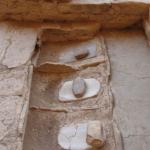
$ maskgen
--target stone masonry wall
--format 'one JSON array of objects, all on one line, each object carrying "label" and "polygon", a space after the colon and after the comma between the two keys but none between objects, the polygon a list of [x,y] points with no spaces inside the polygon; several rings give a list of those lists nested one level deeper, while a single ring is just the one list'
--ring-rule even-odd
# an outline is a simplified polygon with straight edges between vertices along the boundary
[{"label": "stone masonry wall", "polygon": [[38,31],[35,29],[27,28],[23,28],[15,26],[11,26],[10,24],[6,23],[0,23],[0,150],[22,150],[22,141],[24,134],[25,120],[28,110],[29,99],[30,87],[32,75],[32,70],[33,68],[30,59],[33,53],[35,47],[37,36]]}]

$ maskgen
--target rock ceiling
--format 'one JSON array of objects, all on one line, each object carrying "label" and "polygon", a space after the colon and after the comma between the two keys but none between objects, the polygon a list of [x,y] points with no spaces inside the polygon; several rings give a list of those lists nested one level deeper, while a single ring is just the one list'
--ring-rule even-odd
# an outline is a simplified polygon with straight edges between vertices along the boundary
[{"label": "rock ceiling", "polygon": [[23,1],[15,0],[6,0],[4,1],[0,1],[0,19],[3,20],[12,20],[41,22],[62,21],[69,21],[76,22],[80,21],[84,22],[88,21],[92,21],[98,22],[101,26],[103,28],[124,28],[130,26],[139,22],[148,16],[148,11],[150,3],[150,1],[148,0],[71,0],[68,2],[64,1],[48,0],[26,0],[28,1],[22,0]]}]

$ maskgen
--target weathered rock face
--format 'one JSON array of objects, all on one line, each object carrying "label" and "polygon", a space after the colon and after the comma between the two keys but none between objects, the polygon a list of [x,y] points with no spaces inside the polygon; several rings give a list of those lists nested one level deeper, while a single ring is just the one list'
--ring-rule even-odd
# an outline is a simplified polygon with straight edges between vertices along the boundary
[{"label": "weathered rock face", "polygon": [[15,150],[18,144],[16,139],[17,139],[19,135],[18,134],[17,127],[20,120],[20,115],[22,111],[22,108],[24,104],[24,99],[22,97],[16,96],[0,96],[0,109],[1,107],[0,114],[0,147],[1,145],[4,150]]},{"label": "weathered rock face", "polygon": [[[5,23],[7,22],[0,23],[0,150],[22,150],[23,140],[24,136],[29,103],[30,87],[32,76],[32,69],[31,58],[34,52],[36,44],[38,44],[40,53],[35,69],[31,94],[31,98],[29,119],[26,133],[24,150],[37,149],[35,150],[63,149],[85,149],[93,147],[95,149],[103,148],[110,150],[122,150],[120,134],[119,130],[112,121],[114,119],[112,113],[113,105],[111,91],[109,86],[110,66],[103,38],[99,36],[94,39],[100,29],[116,28],[117,29],[129,27],[144,20],[148,15],[148,11],[150,2],[146,0],[138,1],[140,0],[127,1],[117,0],[108,0],[104,1],[98,0],[62,0],[42,0],[38,1],[32,0],[27,1],[11,0],[0,1],[0,20],[10,20],[26,21],[26,23]],[[150,33],[149,21],[146,21],[144,26],[147,37],[150,41]],[[135,128],[140,133],[144,129]],[[80,76],[84,79],[75,78]],[[39,37],[39,43],[36,42]],[[40,37],[37,33],[41,33]]]},{"label": "weathered rock face", "polygon": [[122,28],[130,26],[134,24],[135,24],[141,20],[146,16],[148,16],[148,11],[150,3],[148,0],[116,0],[104,0],[106,1],[98,0],[72,0],[69,2],[65,2],[63,1],[59,3],[56,3],[51,1],[45,0],[36,1],[32,0],[28,1],[23,0],[23,1],[16,0],[14,4],[14,0],[6,0],[1,2],[0,3],[0,19],[22,20],[33,21],[85,21],[92,21],[90,22],[96,21],[101,23],[103,29],[104,28]]},{"label": "weathered rock face", "polygon": [[28,69],[27,67],[10,70],[7,70],[0,73],[0,94],[1,96],[18,95],[23,95],[25,89],[24,85],[26,81],[28,74]]},{"label": "weathered rock face", "polygon": [[72,125],[64,127],[60,130],[60,132],[58,136],[58,141],[61,147],[67,150],[72,150],[76,149],[78,150],[82,149],[85,150],[91,148],[91,146],[86,143],[87,128],[87,124],[85,123],[79,123],[81,124]]},{"label": "weathered rock face", "polygon": [[19,27],[20,26],[14,26],[10,24],[6,23],[0,23],[0,34],[2,35],[0,39],[0,46],[1,44],[0,53],[0,58],[1,64],[10,68],[18,67],[25,64],[30,60],[33,53],[36,42],[37,36],[38,31],[35,29]]},{"label": "weathered rock face", "polygon": [[29,97],[30,87],[32,75],[32,65],[31,67],[30,59],[33,53],[36,42],[38,30],[34,29],[16,26],[6,23],[0,23],[0,150],[21,150],[22,148],[24,134],[25,122],[27,115],[28,111]]}]

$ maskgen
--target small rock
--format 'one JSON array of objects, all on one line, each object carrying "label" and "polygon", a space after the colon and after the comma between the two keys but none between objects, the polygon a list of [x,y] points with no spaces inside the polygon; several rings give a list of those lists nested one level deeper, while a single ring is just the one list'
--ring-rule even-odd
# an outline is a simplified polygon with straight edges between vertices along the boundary
[{"label": "small rock", "polygon": [[96,79],[92,78],[87,78],[89,79],[84,79],[84,81],[86,85],[86,89],[85,94],[81,97],[79,98],[74,95],[73,90],[73,81],[71,80],[72,81],[67,81],[63,83],[59,91],[59,100],[62,102],[69,102],[78,100],[82,100],[93,97],[97,95],[98,95],[99,92],[101,88],[101,86],[100,82]]},{"label": "small rock", "polygon": [[[13,68],[24,65],[25,64],[30,61],[31,58],[33,54],[35,47],[37,39],[38,30],[37,29],[29,28],[19,28],[9,24],[5,24],[5,26],[4,31],[1,31],[3,28],[3,23],[0,24],[0,34],[2,34],[1,39],[4,35],[4,39],[3,42],[0,38],[0,41],[1,49],[5,48],[5,55],[3,59],[2,60],[2,65],[6,66],[9,68]],[[0,57],[1,59],[1,54]],[[1,28],[2,26],[2,29]]]},{"label": "small rock", "polygon": [[76,50],[75,53],[75,58],[78,60],[82,59],[88,56],[89,55],[89,51],[85,49],[80,50],[82,49],[78,50]]},{"label": "small rock", "polygon": [[86,140],[88,144],[95,148],[102,148],[100,147],[104,146],[106,139],[104,131],[101,123],[99,122],[101,121],[92,121],[88,123],[87,139]]},{"label": "small rock", "polygon": [[85,93],[86,91],[86,84],[84,80],[85,79],[80,78],[82,77],[78,77],[73,81],[72,90],[74,95],[78,98],[82,97]]}]

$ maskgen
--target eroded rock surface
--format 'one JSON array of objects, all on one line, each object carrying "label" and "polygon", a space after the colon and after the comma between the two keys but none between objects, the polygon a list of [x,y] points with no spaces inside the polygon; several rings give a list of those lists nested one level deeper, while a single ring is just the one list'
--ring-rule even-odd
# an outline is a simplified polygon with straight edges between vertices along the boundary
[{"label": "eroded rock surface", "polygon": [[62,73],[68,73],[77,71],[80,69],[76,66],[70,65],[61,63],[47,62],[46,62],[42,64],[38,66],[37,65],[37,70],[41,72],[43,72],[47,73],[45,72],[50,73],[59,73],[57,74]]},{"label": "eroded rock surface", "polygon": [[27,79],[28,72],[28,68],[26,67],[22,68],[20,68],[11,70],[7,70],[0,73],[0,95],[2,96],[17,95],[21,95],[19,96],[23,95],[24,91],[25,85],[24,85]]},{"label": "eroded rock surface", "polygon": [[65,23],[61,23],[61,22],[56,24],[50,25],[48,23],[48,25],[44,27],[40,26],[43,28],[43,31],[41,39],[44,42],[60,42],[77,41],[81,41],[90,39],[94,38],[94,37],[99,30],[100,28],[100,23],[92,22],[87,23],[79,22],[74,22],[68,23],[70,22]]},{"label": "eroded rock surface", "polygon": [[[28,1],[19,1],[7,0],[0,3],[0,20],[6,19],[17,20],[38,21],[47,22],[47,27],[40,23],[30,23],[35,27],[25,27],[14,26],[4,23],[0,23],[0,116],[0,150],[21,150],[25,124],[29,102],[30,88],[32,67],[30,61],[36,44],[37,36],[37,27],[44,29],[41,42],[55,42],[52,47],[47,47],[44,49],[55,48],[49,54],[44,52],[43,57],[40,62],[33,82],[32,93],[31,111],[26,138],[27,145],[25,145],[26,150],[34,149],[41,150],[57,149],[60,150],[61,148],[56,141],[58,135],[59,144],[66,149],[84,149],[92,147],[101,147],[107,139],[105,149],[117,150],[122,150],[119,130],[114,130],[112,120],[113,120],[112,111],[113,105],[111,92],[109,84],[110,67],[104,43],[95,41],[91,44],[88,40],[89,46],[85,41],[85,45],[73,45],[65,47],[67,41],[86,40],[94,37],[101,27],[102,29],[113,28],[122,28],[129,27],[139,22],[147,17],[150,4],[148,0],[121,1],[109,0],[103,1],[93,0],[83,0],[61,1],[55,0],[45,1],[47,0],[36,1],[32,0]],[[138,95],[135,106],[138,102],[143,109],[140,113],[142,117],[138,120],[136,111],[132,112],[131,115],[125,114],[125,119],[129,120],[129,124],[121,117],[117,120],[122,126],[123,137],[125,140],[125,149],[147,149],[149,138],[148,118],[142,114],[147,114],[149,104],[145,97],[147,90],[140,95],[141,89],[137,94],[131,84],[131,92]],[[128,61],[128,57],[122,56],[126,63],[131,63],[130,67],[127,64],[125,68],[122,63],[117,63],[117,68],[117,72],[132,76],[132,72],[126,72],[131,67],[130,71],[138,67],[137,75],[140,71],[141,76],[137,76],[130,82],[132,83],[136,77],[140,82],[140,90],[148,81],[149,76],[143,76],[143,72],[147,71],[147,64],[142,64],[143,60],[133,67],[132,65],[133,59]],[[72,81],[77,75],[81,75],[85,80],[87,85],[87,91],[82,87],[81,93],[76,94],[72,92]],[[75,124],[79,122],[96,119],[111,122],[110,125],[106,125],[106,139],[98,125],[100,123],[90,124],[85,123]],[[85,52],[75,55],[71,49],[78,48],[81,50],[84,47],[88,47],[89,53]],[[131,104],[130,107],[121,107],[119,115],[128,112],[129,108],[133,110]],[[149,40],[149,27],[146,23],[145,29]],[[125,95],[121,85],[115,89],[122,89],[121,94]],[[75,122],[74,126],[65,127],[63,126]],[[131,99],[129,104],[133,103],[132,99],[135,95],[129,94]],[[75,101],[80,100],[79,95],[88,101]],[[135,124],[131,124],[132,116],[135,120]],[[57,48],[56,43],[60,41],[62,42]],[[134,146],[135,140],[141,141]],[[126,86],[129,82],[120,82]],[[71,103],[60,103],[59,99],[63,102],[73,102]],[[64,127],[60,131],[61,134],[58,133],[60,127]],[[142,52],[139,58],[144,57]],[[143,103],[139,100],[142,96]],[[122,104],[126,105],[124,99]],[[118,70],[123,67],[125,70]],[[146,124],[141,124],[147,120]],[[133,128],[131,132],[129,127]],[[126,95],[121,97],[121,99],[125,97]],[[55,23],[50,23],[55,20]],[[126,44],[126,41],[121,42]],[[57,55],[55,50],[58,50]],[[141,142],[144,138],[144,142]],[[119,83],[118,79],[116,82]],[[62,88],[60,86],[61,82]]]},{"label": "eroded rock surface", "polygon": [[25,27],[15,26],[11,24],[4,22],[0,24],[0,149],[5,150],[20,150],[22,149],[24,133],[25,133],[24,129],[26,124],[25,122],[28,111],[29,98],[29,94],[32,75],[32,67],[30,61],[30,59],[34,50],[35,45],[38,31],[35,29]]},{"label": "eroded rock surface", "polygon": [[121,131],[124,144],[124,150],[133,150],[137,149],[142,150],[140,149],[146,150],[150,145],[150,137],[149,139],[150,131],[150,125],[149,127],[150,118],[148,117],[150,112],[150,102],[149,100],[150,94],[149,90],[150,86],[150,70],[148,69],[150,66],[150,52],[148,44],[145,35],[142,30],[140,31],[135,30],[131,31],[122,32],[111,32],[105,33],[105,37],[109,52],[111,62],[112,66],[112,89],[114,94],[115,100],[114,116]]},{"label": "eroded rock surface", "polygon": [[[21,123],[20,120],[20,116],[22,112],[22,110],[24,103],[24,98],[19,96],[1,96],[0,99],[0,109],[1,107],[0,114],[0,147],[1,147],[7,150],[16,150],[20,141],[21,145],[22,143],[22,141],[24,132],[19,132],[18,127],[19,123]],[[20,148],[21,150],[21,147]]]},{"label": "eroded rock surface", "polygon": [[64,3],[64,2],[56,4],[55,2],[45,0],[37,1],[32,0],[28,1],[23,0],[23,1],[16,0],[14,4],[13,0],[6,1],[0,2],[0,19],[3,20],[8,19],[15,20],[40,21],[50,21],[48,22],[55,21],[75,21],[90,22],[88,21],[95,22],[100,22],[103,29],[104,28],[124,28],[132,25],[135,24],[140,21],[146,16],[148,16],[148,11],[150,3],[149,0],[116,0],[102,0],[71,0],[68,4],[68,2]]},{"label": "eroded rock surface", "polygon": [[6,66],[9,68],[18,67],[25,64],[30,60],[34,50],[36,42],[37,36],[38,31],[36,29],[28,28],[23,28],[18,26],[14,26],[10,24],[6,23],[0,23],[0,32],[2,36],[1,35],[0,44],[1,42],[0,58],[2,65]]}]

